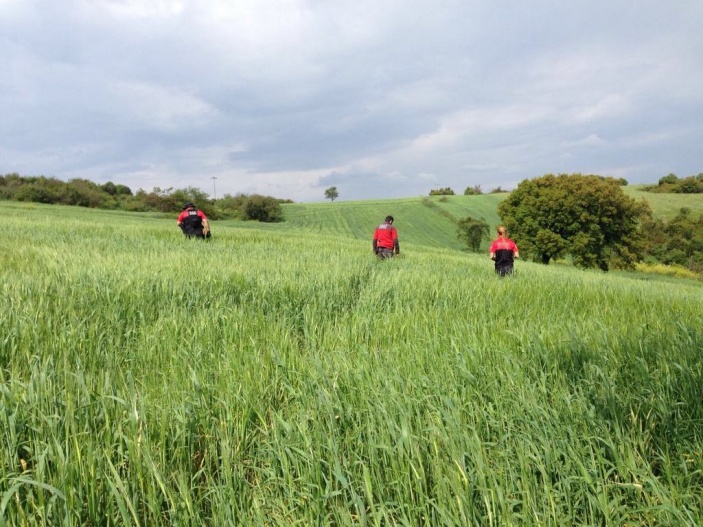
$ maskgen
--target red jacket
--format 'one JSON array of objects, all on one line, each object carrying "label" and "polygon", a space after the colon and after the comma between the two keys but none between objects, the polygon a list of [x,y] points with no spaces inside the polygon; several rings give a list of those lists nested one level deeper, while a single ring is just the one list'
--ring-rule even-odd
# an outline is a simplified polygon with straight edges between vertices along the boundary
[{"label": "red jacket", "polygon": [[388,223],[383,223],[375,229],[373,240],[377,242],[377,247],[380,248],[393,249],[395,246],[398,239],[397,230],[394,226]]}]

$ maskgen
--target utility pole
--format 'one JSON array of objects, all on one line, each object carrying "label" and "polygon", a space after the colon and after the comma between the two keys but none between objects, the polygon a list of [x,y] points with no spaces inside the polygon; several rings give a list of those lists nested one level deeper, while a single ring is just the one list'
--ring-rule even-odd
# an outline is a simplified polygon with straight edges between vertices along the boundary
[{"label": "utility pole", "polygon": [[217,198],[216,195],[216,187],[215,180],[218,179],[216,176],[211,176],[213,177],[209,178],[213,180],[213,190],[214,200],[215,202]]}]

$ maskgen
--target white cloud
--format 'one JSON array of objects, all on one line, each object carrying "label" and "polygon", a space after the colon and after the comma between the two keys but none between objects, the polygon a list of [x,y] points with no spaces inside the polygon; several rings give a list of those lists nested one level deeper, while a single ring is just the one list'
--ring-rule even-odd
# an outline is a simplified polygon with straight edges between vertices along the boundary
[{"label": "white cloud", "polygon": [[703,18],[703,4],[583,0],[560,4],[545,0],[526,3],[448,0],[433,4],[416,0],[211,0],[66,0],[57,4],[31,0],[0,0],[0,146],[0,171],[95,179],[164,187],[198,185],[209,193],[212,175],[217,177],[218,194],[251,190],[299,200],[324,200],[319,187],[338,180],[343,199],[424,194],[434,182],[463,189],[468,185],[509,187],[522,179],[550,172],[614,170],[640,181],[654,181],[671,170],[683,175],[701,172],[698,150],[703,138],[699,116],[703,113],[703,37],[697,23]]},{"label": "white cloud", "polygon": [[563,141],[560,146],[567,147],[592,147],[604,145],[606,142],[595,133],[591,134],[584,138],[572,141]]},{"label": "white cloud", "polygon": [[103,8],[112,15],[117,17],[134,18],[148,18],[178,16],[184,12],[186,2],[177,0],[92,0],[92,3]]},{"label": "white cloud", "polygon": [[200,126],[218,120],[218,111],[206,102],[190,93],[180,91],[166,87],[151,84],[135,82],[116,82],[111,88],[108,94],[112,105],[122,113],[127,109],[131,110],[128,115],[138,124],[144,128],[177,129],[181,126]]}]

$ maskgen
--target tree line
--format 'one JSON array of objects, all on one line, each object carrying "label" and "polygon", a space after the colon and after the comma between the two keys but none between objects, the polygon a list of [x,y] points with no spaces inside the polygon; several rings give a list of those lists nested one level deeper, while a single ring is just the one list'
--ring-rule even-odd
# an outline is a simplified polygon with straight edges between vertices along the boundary
[{"label": "tree line", "polygon": [[657,193],[683,193],[687,194],[696,193],[703,193],[703,173],[699,173],[698,175],[681,178],[672,173],[660,178],[657,185],[644,186],[644,190]]},{"label": "tree line", "polygon": [[0,200],[68,205],[102,209],[138,212],[146,212],[179,213],[185,201],[193,201],[210,219],[228,219],[257,220],[263,222],[279,222],[285,220],[281,204],[293,202],[257,194],[227,194],[221,199],[211,200],[205,192],[193,187],[179,189],[169,188],[164,189],[157,187],[150,192],[140,189],[134,192],[127,186],[110,182],[100,184],[84,179],[72,179],[67,182],[52,177],[36,176],[21,176],[15,173],[0,176]]},{"label": "tree line", "polygon": [[[554,260],[568,258],[577,268],[632,269],[636,263],[647,260],[684,267],[698,274],[703,273],[703,213],[695,218],[690,209],[682,208],[678,215],[668,222],[654,218],[647,203],[630,198],[622,192],[623,180],[595,175],[564,174],[548,175],[524,181],[499,205],[498,214],[520,248],[523,257],[547,264]],[[110,182],[99,184],[83,179],[73,179],[67,182],[42,176],[28,177],[15,174],[0,175],[0,200],[7,200],[80,206],[104,209],[175,214],[180,211],[184,202],[192,201],[212,219],[233,219],[279,222],[284,220],[281,204],[293,202],[257,194],[226,195],[219,200],[211,200],[206,193],[196,188],[139,190],[135,193],[127,186]],[[490,236],[491,228],[483,219],[468,217],[456,221],[458,237],[472,250],[478,251],[482,240]],[[660,192],[687,192],[693,188],[689,183],[703,183],[703,174],[681,179],[671,174],[659,181]],[[449,189],[439,189],[438,195],[446,196]]]}]

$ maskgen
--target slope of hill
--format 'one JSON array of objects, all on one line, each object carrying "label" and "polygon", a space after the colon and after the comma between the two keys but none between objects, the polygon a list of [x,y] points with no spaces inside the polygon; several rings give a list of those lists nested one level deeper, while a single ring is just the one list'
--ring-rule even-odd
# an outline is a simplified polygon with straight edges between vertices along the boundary
[{"label": "slope of hill", "polygon": [[382,221],[386,215],[394,215],[402,243],[418,244],[433,247],[463,248],[462,244],[457,240],[455,220],[470,216],[484,218],[492,227],[500,221],[496,211],[498,204],[507,194],[492,194],[479,196],[440,196],[397,199],[304,204],[297,203],[284,205],[287,228],[301,228],[309,231],[370,241],[374,227]]},{"label": "slope of hill", "polygon": [[691,209],[694,215],[703,214],[703,195],[699,194],[654,193],[643,190],[646,185],[624,186],[623,188],[624,192],[631,197],[639,200],[643,199],[649,203],[654,215],[665,220],[669,220],[678,214],[682,207],[686,207]]},{"label": "slope of hill", "polygon": [[[399,199],[287,204],[283,206],[286,219],[285,225],[276,228],[301,229],[322,234],[365,240],[370,240],[374,227],[388,214],[395,216],[402,242],[435,247],[443,247],[464,250],[465,246],[457,240],[455,220],[469,216],[484,218],[492,228],[501,222],[497,212],[498,204],[507,197],[507,193],[472,196],[459,195],[405,198]],[[703,197],[699,195],[673,194],[659,194],[642,191],[643,185],[622,187],[626,194],[638,200],[643,199],[649,203],[655,216],[669,220],[678,213],[681,207],[688,207],[696,214],[703,214]],[[489,243],[485,240],[482,249],[487,249]]]}]

